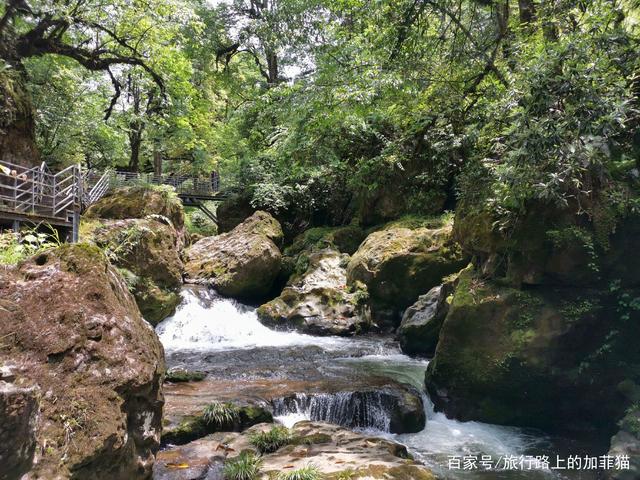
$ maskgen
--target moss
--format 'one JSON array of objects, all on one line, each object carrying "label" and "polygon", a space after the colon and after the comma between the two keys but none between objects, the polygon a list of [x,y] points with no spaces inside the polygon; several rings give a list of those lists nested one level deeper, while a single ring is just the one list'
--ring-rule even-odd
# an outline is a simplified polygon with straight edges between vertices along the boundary
[{"label": "moss", "polygon": [[244,405],[244,406],[226,403],[236,413],[233,420],[230,424],[221,426],[215,424],[207,421],[204,410],[197,414],[186,417],[177,427],[170,429],[164,429],[162,436],[162,442],[166,444],[182,445],[215,432],[220,431],[242,431],[254,425],[262,423],[273,423],[273,418],[270,412],[260,406],[252,405]]},{"label": "moss", "polygon": [[155,283],[148,279],[142,281],[138,281],[133,288],[133,293],[141,313],[146,320],[154,326],[161,321],[174,313],[181,300],[180,295],[174,291],[160,288]]},{"label": "moss", "polygon": [[107,259],[101,250],[94,245],[87,243],[77,243],[73,244],[64,244],[51,251],[59,256],[63,268],[68,271],[79,274],[85,274],[90,272],[96,268],[107,268]]},{"label": "moss", "polygon": [[454,216],[452,212],[446,212],[441,215],[431,216],[406,215],[377,227],[374,227],[367,232],[370,233],[380,230],[385,230],[397,228],[407,228],[413,230],[422,228],[433,229],[437,229],[445,227],[451,227],[454,222]]},{"label": "moss", "polygon": [[206,377],[206,373],[199,371],[191,371],[183,369],[171,369],[166,372],[165,377],[165,382],[176,383],[188,382],[195,381],[201,381]]},{"label": "moss", "polygon": [[332,438],[330,435],[322,433],[315,433],[309,435],[294,437],[290,442],[290,444],[295,445],[309,445],[326,444],[331,442]]},{"label": "moss", "polygon": [[353,254],[365,237],[364,231],[359,226],[346,226],[344,227],[315,227],[307,230],[296,237],[291,245],[285,249],[285,255],[294,256],[300,255],[305,251],[309,252],[318,249],[329,248],[333,248],[342,253]]}]

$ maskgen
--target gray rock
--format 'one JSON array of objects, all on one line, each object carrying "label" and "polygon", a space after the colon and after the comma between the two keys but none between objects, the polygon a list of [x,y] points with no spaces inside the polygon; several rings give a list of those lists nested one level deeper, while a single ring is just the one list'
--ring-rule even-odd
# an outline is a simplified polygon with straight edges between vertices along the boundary
[{"label": "gray rock", "polygon": [[607,480],[635,480],[640,478],[640,438],[638,434],[640,426],[640,411],[633,411],[625,416],[621,423],[621,429],[617,434],[612,437],[609,455],[616,457],[628,456],[629,462],[629,469],[616,469],[607,471],[606,476]]},{"label": "gray rock", "polygon": [[260,299],[268,295],[280,271],[282,256],[277,244],[281,242],[282,231],[279,223],[267,213],[258,211],[230,232],[215,236],[203,238],[189,248],[186,253],[187,259],[185,270],[187,280],[193,283],[202,283],[213,287],[221,294],[235,298],[250,299]]},{"label": "gray rock", "polygon": [[30,388],[21,388],[9,383],[0,381],[0,479],[5,480],[19,479],[25,473],[31,469],[36,445],[36,428],[38,409],[37,391],[34,387]]},{"label": "gray rock", "polygon": [[432,356],[435,352],[441,328],[449,308],[447,298],[453,291],[453,283],[447,283],[432,288],[427,294],[420,296],[416,302],[405,311],[402,321],[397,333],[402,351],[407,354],[416,355]]},{"label": "gray rock", "polygon": [[365,330],[370,322],[369,311],[365,304],[366,292],[348,288],[346,278],[346,265],[350,257],[331,249],[325,249],[312,253],[309,257],[309,265],[305,273],[293,279],[277,298],[261,306],[257,311],[260,322],[276,328],[294,328],[300,331],[318,335],[351,335]]}]

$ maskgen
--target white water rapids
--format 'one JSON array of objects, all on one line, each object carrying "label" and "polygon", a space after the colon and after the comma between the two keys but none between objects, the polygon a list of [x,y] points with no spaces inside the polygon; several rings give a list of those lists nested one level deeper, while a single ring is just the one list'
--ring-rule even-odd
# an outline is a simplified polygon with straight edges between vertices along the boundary
[{"label": "white water rapids", "polygon": [[[327,357],[323,364],[308,367],[336,374],[342,368],[358,375],[384,375],[424,391],[423,381],[427,362],[410,358],[400,353],[396,345],[372,337],[362,338],[317,337],[291,332],[274,331],[262,325],[258,320],[254,309],[206,290],[195,288],[184,288],[182,302],[175,315],[157,325],[156,330],[166,350],[170,364],[172,354],[185,352],[202,357],[213,364],[219,363],[219,355],[239,353],[240,360],[233,368],[243,370],[242,354],[256,349],[260,352],[276,351],[283,366],[296,362],[287,360],[288,352],[298,352],[308,349],[321,349],[320,356],[325,352]],[[392,438],[406,445],[416,458],[423,462],[443,478],[460,479],[474,478],[509,479],[566,478],[554,472],[493,472],[449,470],[447,464],[449,456],[490,455],[495,458],[512,455],[551,455],[553,447],[548,438],[538,432],[532,433],[521,429],[474,422],[461,422],[447,418],[444,414],[435,412],[429,398],[424,394],[427,422],[424,430],[418,433],[396,435],[369,429],[368,433]],[[288,412],[278,412],[277,420],[289,427],[298,421],[312,418],[313,408],[316,413],[326,411],[334,416],[341,399],[318,396],[315,400],[307,398],[304,392],[299,392],[299,402],[292,402]],[[261,357],[253,355],[250,368],[260,367]]]}]

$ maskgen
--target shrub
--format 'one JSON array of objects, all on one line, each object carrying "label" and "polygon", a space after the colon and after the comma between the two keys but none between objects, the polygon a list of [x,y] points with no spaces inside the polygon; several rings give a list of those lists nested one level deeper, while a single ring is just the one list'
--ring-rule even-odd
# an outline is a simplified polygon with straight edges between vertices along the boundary
[{"label": "shrub", "polygon": [[249,437],[250,444],[256,448],[262,454],[275,452],[281,447],[291,442],[292,437],[290,432],[287,428],[280,426],[276,426],[265,432],[254,432]]},{"label": "shrub", "polygon": [[223,475],[225,480],[254,480],[258,478],[262,461],[262,460],[251,452],[247,451],[243,452],[236,458],[227,462],[226,463],[223,469]]}]

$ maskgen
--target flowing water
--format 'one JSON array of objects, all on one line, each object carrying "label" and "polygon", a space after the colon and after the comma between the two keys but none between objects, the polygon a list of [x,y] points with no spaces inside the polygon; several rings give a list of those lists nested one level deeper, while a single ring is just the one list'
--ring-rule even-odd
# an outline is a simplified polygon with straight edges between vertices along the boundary
[{"label": "flowing water", "polygon": [[[426,394],[421,393],[427,419],[426,428],[417,434],[389,434],[389,413],[394,403],[375,387],[391,379],[419,392],[424,392],[424,375],[428,362],[403,355],[392,338],[378,337],[318,337],[292,332],[273,331],[258,322],[254,309],[201,288],[187,287],[183,292],[183,301],[174,315],[157,326],[156,330],[166,350],[168,365],[207,372],[208,380],[229,386],[248,385],[254,398],[269,397],[277,421],[290,426],[301,420],[322,420],[393,439],[407,446],[412,454],[442,478],[453,479],[574,479],[587,480],[598,478],[585,471],[502,471],[481,469],[483,456],[493,464],[508,458],[531,457],[546,455],[555,461],[556,455],[586,454],[585,450],[564,439],[551,438],[538,431],[473,422],[459,422],[433,410],[433,406]],[[464,470],[464,459],[471,460],[477,456],[476,468]]]}]

